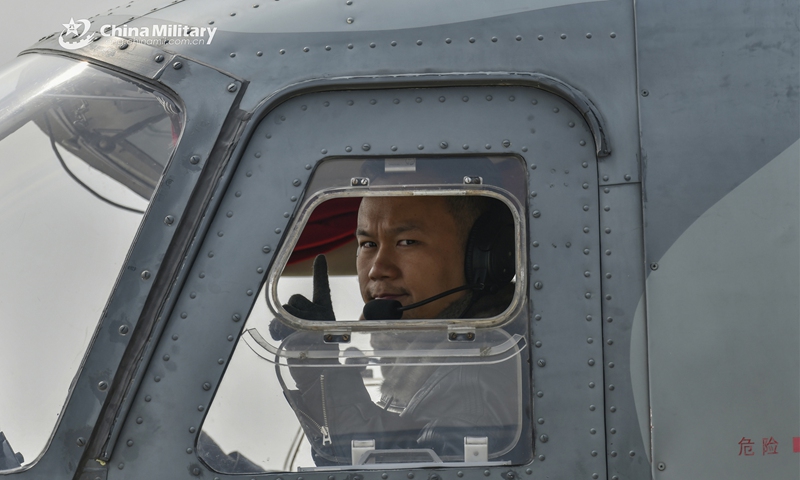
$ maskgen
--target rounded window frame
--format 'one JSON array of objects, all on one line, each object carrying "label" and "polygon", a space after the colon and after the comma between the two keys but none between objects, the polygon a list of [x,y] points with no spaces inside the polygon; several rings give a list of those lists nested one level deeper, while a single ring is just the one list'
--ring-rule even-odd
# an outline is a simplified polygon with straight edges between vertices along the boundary
[{"label": "rounded window frame", "polygon": [[[295,329],[318,331],[367,332],[387,329],[400,330],[427,330],[457,327],[477,329],[499,327],[511,322],[521,311],[525,304],[523,300],[527,291],[527,263],[526,238],[527,228],[522,204],[508,190],[490,185],[461,185],[457,189],[454,184],[398,185],[397,186],[328,188],[315,192],[299,206],[295,221],[287,233],[266,279],[268,307],[278,320]],[[287,312],[278,298],[278,282],[299,239],[313,211],[325,201],[337,198],[368,197],[436,196],[462,196],[466,195],[483,196],[500,200],[511,211],[515,225],[515,286],[513,298],[507,309],[499,315],[486,318],[383,320],[337,320],[332,326],[331,322],[307,320],[296,317]]]}]

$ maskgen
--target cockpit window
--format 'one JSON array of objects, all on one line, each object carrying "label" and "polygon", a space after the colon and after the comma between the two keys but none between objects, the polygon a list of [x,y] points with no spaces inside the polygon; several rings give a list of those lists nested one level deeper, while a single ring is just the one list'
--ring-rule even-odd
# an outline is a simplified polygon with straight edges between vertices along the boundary
[{"label": "cockpit window", "polygon": [[23,55],[0,72],[0,266],[0,382],[0,471],[31,464],[45,447],[82,359],[149,201],[176,147],[183,128],[182,109],[163,92],[85,62],[54,56]]},{"label": "cockpit window", "polygon": [[[231,473],[360,468],[520,464],[530,459],[531,447],[524,412],[530,401],[527,367],[527,312],[524,300],[524,217],[516,195],[525,188],[521,162],[514,157],[470,158],[330,159],[317,167],[294,225],[260,294],[266,301],[258,302],[248,318],[243,335],[207,417],[197,447],[201,457],[212,469]],[[271,409],[247,409],[254,396]]]}]

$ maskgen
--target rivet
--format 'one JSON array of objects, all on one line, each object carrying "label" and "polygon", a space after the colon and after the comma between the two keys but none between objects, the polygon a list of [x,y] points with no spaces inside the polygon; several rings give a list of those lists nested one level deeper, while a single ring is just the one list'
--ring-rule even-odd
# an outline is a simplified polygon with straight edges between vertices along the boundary
[{"label": "rivet", "polygon": [[364,145],[363,143],[362,147],[361,147],[363,151],[369,151],[371,147],[370,146],[370,145],[366,143]]},{"label": "rivet", "polygon": [[592,38],[592,34],[590,33],[586,33],[586,37],[587,39],[591,39]]},{"label": "rivet", "polygon": [[201,412],[205,409],[203,405],[199,405],[197,408],[197,410]]},{"label": "rivet", "polygon": [[266,254],[271,252],[271,247],[268,245],[266,245],[262,247],[262,252]]},{"label": "rivet", "polygon": [[531,474],[533,473],[532,469],[528,468],[527,470],[526,468],[526,474],[530,475]]},{"label": "rivet", "polygon": [[281,55],[285,54],[285,50],[284,49],[280,49],[279,52],[280,56]]},{"label": "rivet", "polygon": [[634,457],[635,455],[635,451],[630,451],[629,454],[629,456]]},{"label": "rivet", "polygon": [[465,150],[468,150],[469,149],[469,145],[467,144],[465,144],[461,147]]},{"label": "rivet", "polygon": [[610,207],[606,205],[605,207],[604,205],[604,211],[608,212],[609,210],[610,212]]},{"label": "rivet", "polygon": [[126,325],[121,325],[118,330],[120,334],[124,336],[125,334],[126,336],[129,331],[129,327]]},{"label": "rivet", "polygon": [[414,478],[414,474],[413,472],[409,472],[407,475],[408,480],[409,479],[413,479]]},{"label": "rivet", "polygon": [[350,151],[351,153],[352,149],[350,146],[346,146],[348,147],[345,147],[345,151],[349,153]]},{"label": "rivet", "polygon": [[303,50],[304,52],[308,53],[310,51],[309,47],[304,47]]},{"label": "rivet", "polygon": [[589,359],[587,363],[588,363],[589,366],[594,366],[595,364],[595,360],[593,359]]},{"label": "rivet", "polygon": [[615,32],[611,32],[610,35],[611,38],[616,38],[616,34]]},{"label": "rivet", "polygon": [[534,317],[534,318],[536,321],[540,321],[542,318],[543,317],[539,314],[536,314]]},{"label": "rivet", "polygon": [[203,390],[205,390],[207,391],[211,389],[211,384],[208,382],[204,382],[202,386]]},{"label": "rivet", "polygon": [[229,335],[227,338],[228,341],[232,341],[234,340],[234,336],[233,335]]},{"label": "rivet", "polygon": [[510,140],[506,140],[508,139],[502,141],[502,145],[506,148],[508,148],[512,145],[511,144]]},{"label": "rivet", "polygon": [[446,38],[445,41],[446,44],[450,44],[452,40],[450,38]]},{"label": "rivet", "polygon": [[590,434],[594,435],[595,433],[596,435],[596,430],[595,428],[591,428],[590,430]]},{"label": "rivet", "polygon": [[219,361],[217,361],[219,365],[223,365],[225,362],[225,360],[221,358],[219,359],[217,360]]},{"label": "rivet", "polygon": [[[598,455],[598,452],[594,450],[591,453],[592,456],[595,457]],[[594,473],[593,478],[598,478],[594,476],[596,475],[596,473],[595,475]]]},{"label": "rivet", "polygon": [[442,103],[446,101],[446,97],[442,96],[441,95],[438,99],[440,103]]},{"label": "rivet", "polygon": [[290,201],[295,202],[297,199],[297,197],[295,196],[291,196],[290,199]]},{"label": "rivet", "polygon": [[348,17],[346,20],[347,24],[350,24],[354,23],[354,18],[352,17]]},{"label": "rivet", "polygon": [[143,421],[142,417],[138,417],[136,420],[137,425],[138,424],[142,424],[143,422]]},{"label": "rivet", "polygon": [[518,35],[515,37],[516,41],[520,41],[522,40],[522,36],[520,35]]},{"label": "rivet", "polygon": [[535,344],[536,347],[539,348],[542,346],[542,342],[540,341],[536,341]]},{"label": "rivet", "polygon": [[372,99],[368,102],[372,105],[375,105],[377,102],[377,100],[373,99]]},{"label": "rivet", "polygon": [[584,227],[583,230],[584,233],[589,233],[590,230],[589,227]]},{"label": "rivet", "polygon": [[235,58],[236,57],[236,53],[232,53],[234,52],[230,53],[229,55],[231,58]]},{"label": "rivet", "polygon": [[610,234],[611,233],[611,229],[609,228],[605,228],[604,231],[606,234]]},{"label": "rivet", "polygon": [[236,16],[236,12],[233,12],[231,13],[230,14],[231,17]]},{"label": "rivet", "polygon": [[587,321],[592,321],[593,317],[591,315],[587,315],[586,318]]},{"label": "rivet", "polygon": [[583,140],[582,140],[578,143],[582,146],[585,146],[586,144],[587,143]]},{"label": "rivet", "polygon": [[327,45],[326,44],[325,49],[326,51],[330,51],[331,50],[331,46]]},{"label": "rivet", "polygon": [[547,435],[545,434],[541,434],[539,438],[542,443],[546,443],[549,439]]},{"label": "rivet", "polygon": [[421,144],[417,146],[418,150],[422,150],[424,149],[424,145]]},{"label": "rivet", "polygon": [[497,40],[497,37],[491,37],[491,41],[493,42],[497,42],[498,38]]},{"label": "rivet", "polygon": [[590,411],[595,411],[596,409],[595,405],[590,405],[589,408]]},{"label": "rivet", "polygon": [[546,457],[543,455],[539,455],[538,458],[539,461],[544,461]]},{"label": "rivet", "polygon": [[532,245],[533,247],[537,247],[539,246],[539,242],[538,241],[534,241],[533,243],[532,241]]},{"label": "rivet", "polygon": [[463,96],[462,99],[463,102],[467,102],[469,101],[469,97],[467,96]]},{"label": "rivet", "polygon": [[539,266],[538,264],[534,264],[532,267],[532,268],[534,271],[538,271],[540,267]]},{"label": "rivet", "polygon": [[608,365],[609,368],[614,368],[615,365],[614,362],[609,362]]},{"label": "rivet", "polygon": [[606,343],[609,345],[613,345],[613,343],[614,343],[612,339],[608,339]]},{"label": "rivet", "polygon": [[587,183],[583,183],[582,185],[583,189],[587,189],[589,188],[589,184]]},{"label": "rivet", "polygon": [[649,94],[648,90],[642,90],[641,93],[642,96],[645,97],[649,96]]},{"label": "rivet", "polygon": [[595,383],[593,382],[589,382],[588,386],[590,387],[588,388],[593,388],[595,387]]},{"label": "rivet", "polygon": [[612,323],[613,322],[613,318],[611,317],[609,317],[605,320],[609,323]]},{"label": "rivet", "polygon": [[474,37],[470,37],[469,40],[470,43],[475,43],[475,39]]},{"label": "rivet", "polygon": [[172,215],[167,215],[164,220],[164,223],[167,225],[171,225],[173,224],[175,219],[174,218]]},{"label": "rivet", "polygon": [[659,267],[658,263],[654,263],[656,262],[650,264],[651,271],[652,270],[654,271],[657,270]]},{"label": "rivet", "polygon": [[172,338],[173,341],[177,341],[179,338],[180,337],[176,334],[173,334],[171,338]]},{"label": "rivet", "polygon": [[610,295],[606,295],[605,299],[607,300],[611,300],[612,298],[612,296]]},{"label": "rivet", "polygon": [[485,97],[487,101],[491,101],[493,97],[490,95],[488,95]]},{"label": "rivet", "polygon": [[182,63],[178,61],[177,61],[172,64],[173,69],[178,70],[182,68]]},{"label": "rivet", "polygon": [[[393,48],[394,47],[397,45],[397,42],[395,41],[391,41],[390,44]],[[396,101],[395,103],[397,103]]]},{"label": "rivet", "polygon": [[254,292],[253,291],[253,290],[248,289],[246,292],[247,296],[252,296]]},{"label": "rivet", "polygon": [[533,217],[535,218],[539,218],[541,215],[540,211],[536,210],[534,210],[532,214]]},{"label": "rivet", "polygon": [[536,191],[532,191],[530,194],[531,198],[535,198],[537,196],[537,192]]},{"label": "rivet", "polygon": [[381,476],[382,479],[384,480],[388,479],[388,474],[386,473],[382,473]]},{"label": "rivet", "polygon": [[665,463],[661,462],[660,461],[657,465],[657,469],[660,471],[664,471],[666,468],[666,467]]},{"label": "rivet", "polygon": [[584,249],[583,252],[585,255],[589,255],[590,251],[588,248],[586,249]]},{"label": "rivet", "polygon": [[567,38],[567,35],[565,34],[561,34],[560,37],[562,40]]},{"label": "rivet", "polygon": [[609,384],[608,389],[611,391],[615,390],[615,386],[613,384]]},{"label": "rivet", "polygon": [[397,151],[397,146],[393,145],[389,148],[393,151]]},{"label": "rivet", "polygon": [[443,141],[438,145],[443,149],[447,149],[449,145],[448,144],[447,142]]},{"label": "rivet", "polygon": [[263,52],[261,51],[257,51],[256,54],[256,56],[260,57],[263,56]]},{"label": "rivet", "polygon": [[353,4],[353,1],[351,0],[347,0],[346,2],[346,6],[347,5],[349,6]]},{"label": "rivet", "polygon": [[630,181],[632,177],[630,176],[632,175],[627,174],[623,176],[626,181]]},{"label": "rivet", "polygon": [[207,252],[209,253],[207,254],[209,258],[213,258],[214,257],[214,253],[213,251],[209,251],[211,252]]},{"label": "rivet", "polygon": [[605,255],[610,256],[612,252],[610,250],[606,250],[605,253]]},{"label": "rivet", "polygon": [[79,437],[76,441],[77,445],[82,447],[84,446],[86,442],[84,438],[83,437]]},{"label": "rivet", "polygon": [[583,208],[584,211],[588,211],[589,210],[589,206],[588,205],[584,205]]},{"label": "rivet", "polygon": [[[616,451],[612,451],[611,454],[612,457],[616,457],[617,456],[617,452]],[[612,480],[618,480],[618,477],[616,476],[612,476]]]},{"label": "rivet", "polygon": [[423,44],[422,40],[417,40],[416,43],[416,45],[421,46]]},{"label": "rivet", "polygon": [[610,189],[608,188],[604,188],[604,193],[608,194],[610,191]]},{"label": "rivet", "polygon": [[122,470],[123,468],[124,470],[124,463],[119,463],[118,465],[118,469]]},{"label": "rivet", "polygon": [[617,410],[615,406],[611,406],[609,410],[613,413],[617,411],[615,410]]},{"label": "rivet", "polygon": [[154,61],[157,63],[162,63],[164,60],[164,55],[160,54],[159,54],[154,57]]},{"label": "rivet", "polygon": [[253,176],[252,171],[247,171],[245,175],[249,178]]},{"label": "rivet", "polygon": [[128,48],[129,44],[127,43],[121,43],[118,48],[121,50],[124,50]]},{"label": "rivet", "polygon": [[523,146],[522,148],[521,146],[521,150],[522,152],[526,152],[528,151],[528,147],[527,146]]},{"label": "rivet", "polygon": [[464,474],[463,471],[458,471],[457,474],[458,477],[463,477]]},{"label": "rivet", "polygon": [[180,315],[183,319],[187,318],[188,314],[186,312],[182,312]]},{"label": "rivet", "polygon": [[531,167],[532,170],[534,170],[538,167],[537,166],[536,164],[532,164]]},{"label": "rivet", "polygon": [[487,469],[488,470],[484,470],[483,474],[488,477],[490,475],[490,471]]},{"label": "rivet", "polygon": [[[592,475],[592,479],[595,480],[599,478],[599,475],[597,473],[593,473]],[[596,456],[596,452],[595,451],[591,452],[595,455],[592,456]]]},{"label": "rivet", "polygon": [[256,270],[258,274],[259,273],[260,274],[264,272],[264,269],[262,267],[258,267]]},{"label": "rivet", "polygon": [[196,292],[191,292],[189,296],[193,299],[196,298],[197,295]]},{"label": "rivet", "polygon": [[162,357],[164,361],[169,361],[170,359],[170,355],[168,354],[166,354]]},{"label": "rivet", "polygon": [[199,476],[201,473],[201,471],[199,467],[194,467],[192,470],[192,474],[195,476]]},{"label": "rivet", "polygon": [[537,391],[536,395],[538,396],[536,397],[542,398],[544,394],[542,391]]},{"label": "rivet", "polygon": [[544,36],[542,35],[540,35],[537,37],[539,41],[543,41],[544,40]]},{"label": "rivet", "polygon": [[197,155],[192,155],[189,160],[191,164],[198,164],[200,160],[200,157]]}]

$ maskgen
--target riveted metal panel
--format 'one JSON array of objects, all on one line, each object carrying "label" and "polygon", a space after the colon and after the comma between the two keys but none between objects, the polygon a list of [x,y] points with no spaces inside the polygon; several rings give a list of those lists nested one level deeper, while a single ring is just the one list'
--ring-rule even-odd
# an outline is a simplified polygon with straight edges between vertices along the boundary
[{"label": "riveted metal panel", "polygon": [[[649,456],[649,419],[645,418],[645,430],[641,428],[638,410],[649,408],[648,387],[646,381],[634,384],[632,362],[646,362],[646,358],[631,356],[633,326],[636,310],[644,294],[643,234],[641,220],[641,198],[640,183],[603,186],[600,192],[600,234],[602,254],[603,338],[605,379],[606,431],[609,479],[642,479],[651,478]],[[634,366],[646,371],[646,364]],[[641,436],[642,431],[647,432],[646,438]],[[645,405],[636,405],[635,399]]]},{"label": "riveted metal panel", "polygon": [[[170,272],[162,272],[167,261],[164,256],[173,240],[187,202],[193,191],[222,126],[224,115],[209,118],[207,111],[228,112],[235,99],[235,95],[207,95],[208,89],[218,89],[223,93],[232,80],[216,71],[182,58],[185,68],[174,69],[162,76],[159,86],[172,91],[181,101],[186,120],[181,140],[158,185],[96,331],[80,370],[75,379],[50,444],[39,461],[18,474],[19,478],[55,478],[64,474],[72,475],[78,470],[81,459],[92,446],[93,433],[99,420],[135,371],[136,362],[130,362],[134,344],[143,344],[149,334],[143,326],[144,312],[150,298],[161,292]],[[193,155],[200,155],[204,161],[195,165],[189,161]],[[190,86],[184,79],[191,74],[196,82]],[[146,279],[141,275],[144,269],[151,273]],[[99,389],[100,381],[110,388]],[[123,334],[121,326],[129,327]],[[172,222],[164,222],[169,215]]]},{"label": "riveted metal panel", "polygon": [[[531,306],[534,316],[531,352],[535,366],[533,408],[526,416],[536,424],[534,462],[524,467],[496,467],[462,471],[466,478],[562,475],[566,472],[605,479],[605,451],[599,276],[585,277],[584,271],[599,272],[597,169],[590,131],[580,113],[562,98],[527,87],[461,87],[457,88],[327,92],[299,96],[277,106],[258,124],[234,172],[232,164],[220,183],[219,206],[207,215],[207,236],[197,243],[198,252],[138,391],[110,464],[124,466],[122,471],[112,468],[108,477],[154,477],[229,476],[210,472],[195,455],[194,442],[208,409],[260,287],[295,213],[315,163],[325,157],[367,155],[360,146],[369,144],[369,156],[516,154],[527,160],[531,193],[527,196],[530,231],[530,272]],[[328,473],[305,473],[304,478],[327,478]],[[381,471],[363,473],[364,479],[381,478]],[[253,477],[276,478],[274,474]]]},{"label": "riveted metal panel", "polygon": [[[393,75],[401,82],[403,77],[427,74],[486,72],[508,73],[537,72],[558,77],[587,94],[603,113],[614,152],[599,165],[601,183],[621,183],[626,175],[635,180],[639,178],[633,4],[628,0],[613,0],[575,3],[571,0],[550,0],[530,3],[511,0],[484,2],[445,1],[408,3],[363,1],[332,3],[326,0],[308,0],[304,2],[244,2],[224,3],[208,0],[183,1],[125,23],[132,27],[179,24],[218,29],[211,44],[193,45],[174,42],[162,47],[167,51],[213,66],[251,83],[241,105],[247,111],[293,87],[312,81]],[[125,22],[123,9],[111,12]],[[106,21],[102,16],[95,23]]]}]

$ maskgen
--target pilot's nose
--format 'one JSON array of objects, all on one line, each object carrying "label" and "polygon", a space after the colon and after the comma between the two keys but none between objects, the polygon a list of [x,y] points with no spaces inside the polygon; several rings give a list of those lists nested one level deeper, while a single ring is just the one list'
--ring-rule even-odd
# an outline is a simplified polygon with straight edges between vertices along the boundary
[{"label": "pilot's nose", "polygon": [[372,280],[377,280],[391,278],[396,278],[399,274],[399,269],[396,261],[394,249],[382,244],[378,249],[377,254],[374,256],[372,264],[369,270],[369,278]]}]

